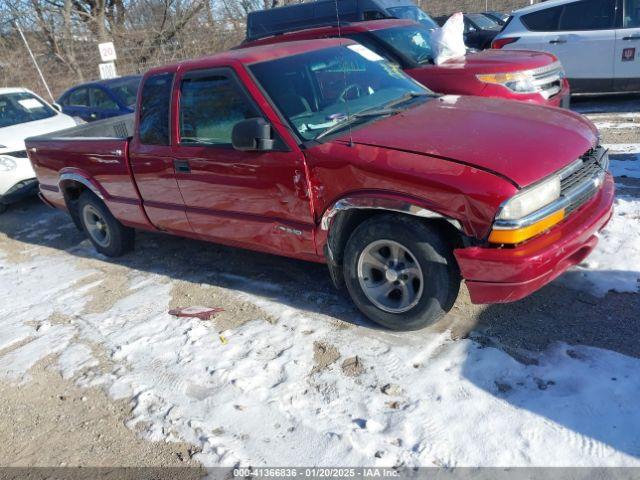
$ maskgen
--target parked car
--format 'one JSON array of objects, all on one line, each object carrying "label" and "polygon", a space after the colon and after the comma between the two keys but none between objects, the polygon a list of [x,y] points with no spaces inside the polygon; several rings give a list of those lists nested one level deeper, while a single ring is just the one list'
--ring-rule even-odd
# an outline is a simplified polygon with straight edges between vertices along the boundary
[{"label": "parked car", "polygon": [[340,26],[327,26],[289,32],[243,43],[243,47],[319,38],[328,38],[341,36],[355,40],[401,68],[409,75],[435,92],[449,94],[474,95],[512,99],[552,106],[569,106],[570,89],[560,64],[553,55],[522,51],[505,53],[494,50],[469,53],[464,57],[450,60],[439,66],[434,64],[430,41],[430,31],[423,26],[407,20],[380,20]]},{"label": "parked car", "polygon": [[39,96],[29,90],[21,88],[0,88],[0,213],[4,212],[9,205],[29,195],[37,194],[37,182],[35,173],[28,158],[24,142],[26,137],[50,132],[74,126],[78,123],[72,118],[56,110]]},{"label": "parked car", "polygon": [[530,49],[551,52],[560,59],[570,80],[574,92],[597,93],[601,92],[640,91],[640,0],[550,0],[544,3],[520,9],[513,13],[513,18],[493,42],[493,48],[510,49]]},{"label": "parked car", "polygon": [[247,16],[246,37],[249,42],[265,37],[280,34],[295,28],[329,25],[337,25],[338,16],[343,24],[363,21],[390,18],[396,18],[413,20],[419,22],[428,29],[435,29],[439,27],[434,20],[417,6],[412,0],[339,0],[318,0],[310,2],[301,3],[275,8],[250,12]]},{"label": "parked car", "polygon": [[158,231],[327,264],[336,285],[347,289],[358,308],[372,320],[393,329],[417,329],[436,321],[454,304],[462,277],[475,303],[512,302],[539,289],[574,264],[581,263],[597,244],[597,233],[611,218],[614,188],[606,151],[598,144],[598,131],[590,121],[574,112],[508,101],[465,96],[436,96],[364,46],[345,39],[316,39],[233,51],[151,70],[144,76],[137,114],[88,124],[61,133],[27,139],[27,146],[45,201],[69,212],[101,254],[119,256],[133,247],[135,229]]},{"label": "parked car", "polygon": [[[478,50],[483,50],[491,47],[492,41],[503,27],[497,21],[482,14],[467,13],[463,15],[464,21],[464,40],[467,47]],[[437,23],[441,26],[448,20],[449,16],[444,16],[435,18]]]},{"label": "parked car", "polygon": [[481,14],[493,20],[499,24],[500,26],[504,26],[506,24],[510,17],[510,15],[508,14],[495,11],[488,11],[484,12],[481,12]]},{"label": "parked car", "polygon": [[112,79],[90,82],[73,87],[62,94],[57,103],[61,106],[63,112],[69,115],[79,117],[88,122],[111,117],[128,114],[133,112],[141,78],[140,74]]}]

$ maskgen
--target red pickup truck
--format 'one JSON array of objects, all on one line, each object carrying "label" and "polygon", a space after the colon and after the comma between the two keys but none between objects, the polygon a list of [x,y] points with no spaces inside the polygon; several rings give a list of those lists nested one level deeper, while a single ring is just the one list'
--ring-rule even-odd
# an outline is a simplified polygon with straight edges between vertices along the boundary
[{"label": "red pickup truck", "polygon": [[245,41],[239,48],[301,40],[342,37],[355,40],[403,69],[407,74],[436,93],[504,98],[551,106],[568,108],[570,103],[570,87],[560,63],[554,55],[543,52],[520,50],[488,50],[470,53],[463,57],[450,60],[440,65],[435,65],[429,38],[432,32],[423,25],[409,20],[383,19],[336,26],[326,26],[296,30],[251,41]]},{"label": "red pickup truck", "polygon": [[376,322],[393,329],[418,329],[435,321],[454,304],[462,277],[475,303],[512,302],[535,291],[590,254],[613,209],[614,185],[607,168],[608,156],[598,143],[598,133],[590,121],[570,111],[479,97],[435,96],[395,67],[351,40],[326,39],[243,49],[151,70],[143,78],[136,115],[118,117],[27,140],[28,153],[36,171],[44,202],[67,211],[103,255],[118,256],[134,246],[134,229],[158,231],[327,264],[335,285],[346,287],[360,311]]}]

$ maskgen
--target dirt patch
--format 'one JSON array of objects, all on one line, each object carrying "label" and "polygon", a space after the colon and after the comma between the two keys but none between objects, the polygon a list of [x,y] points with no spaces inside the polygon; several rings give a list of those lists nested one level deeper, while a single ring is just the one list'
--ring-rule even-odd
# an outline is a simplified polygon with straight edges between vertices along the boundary
[{"label": "dirt patch", "polygon": [[361,360],[358,356],[353,356],[355,357],[346,358],[341,367],[344,374],[349,377],[356,377],[364,373],[364,366]]},{"label": "dirt patch", "polygon": [[27,246],[25,244],[14,241],[5,234],[0,234],[0,249],[4,255],[4,260],[11,263],[18,263],[25,262],[31,259],[33,257],[25,252]]},{"label": "dirt patch", "polygon": [[275,319],[254,304],[240,299],[236,295],[231,295],[223,288],[186,281],[174,281],[171,294],[170,309],[183,307],[198,306],[213,308],[219,307],[225,310],[217,313],[212,321],[219,332],[233,329],[253,320],[265,320],[271,323],[275,323]]},{"label": "dirt patch", "polygon": [[314,365],[311,371],[311,375],[317,373],[325,369],[329,366],[334,363],[340,358],[340,354],[335,346],[332,345],[325,342],[320,342],[316,341],[313,345],[314,355]]},{"label": "dirt patch", "polygon": [[601,128],[601,139],[602,143],[609,144],[613,144],[636,143],[640,140],[640,136],[637,131],[637,127],[628,129],[618,128],[619,129],[612,128]]},{"label": "dirt patch", "polygon": [[102,313],[111,309],[118,301],[126,296],[129,292],[129,280],[125,272],[111,272],[109,268],[104,271],[91,275],[81,280],[81,284],[89,284],[100,281],[101,282],[87,292],[89,299],[85,305],[82,313]]},{"label": "dirt patch", "polygon": [[[199,467],[198,463],[192,458],[193,449],[190,445],[181,443],[149,442],[141,439],[123,424],[131,411],[127,401],[113,401],[97,388],[80,389],[70,381],[63,380],[60,375],[45,367],[55,359],[50,358],[32,369],[30,382],[17,386],[0,381],[0,464],[4,466],[24,467],[29,466],[108,466]],[[185,468],[185,478],[201,478],[204,472]]]}]

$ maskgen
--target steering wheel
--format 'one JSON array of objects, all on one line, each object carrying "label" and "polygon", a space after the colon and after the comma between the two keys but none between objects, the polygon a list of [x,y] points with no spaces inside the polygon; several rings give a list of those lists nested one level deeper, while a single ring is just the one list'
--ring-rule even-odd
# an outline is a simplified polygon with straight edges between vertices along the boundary
[{"label": "steering wheel", "polygon": [[346,97],[352,90],[358,95],[354,98],[359,98],[362,94],[362,87],[358,84],[350,84],[344,88],[338,97],[338,100],[343,103],[347,101]]}]

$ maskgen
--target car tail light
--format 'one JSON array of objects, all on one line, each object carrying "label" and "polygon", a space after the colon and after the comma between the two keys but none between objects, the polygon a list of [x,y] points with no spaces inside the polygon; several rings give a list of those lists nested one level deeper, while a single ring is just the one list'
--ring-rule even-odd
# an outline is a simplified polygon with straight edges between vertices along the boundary
[{"label": "car tail light", "polygon": [[507,37],[503,38],[495,39],[492,43],[491,48],[496,49],[500,49],[509,44],[514,43],[519,40],[520,37]]}]

